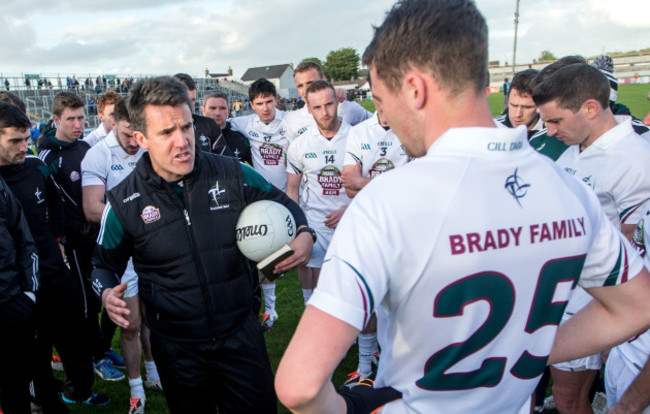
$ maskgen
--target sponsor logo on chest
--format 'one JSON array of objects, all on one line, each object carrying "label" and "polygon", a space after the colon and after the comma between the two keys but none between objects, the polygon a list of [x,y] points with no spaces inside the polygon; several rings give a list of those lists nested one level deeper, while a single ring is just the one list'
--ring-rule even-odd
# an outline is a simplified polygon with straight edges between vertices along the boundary
[{"label": "sponsor logo on chest", "polygon": [[161,217],[160,210],[154,206],[148,205],[143,210],[141,214],[141,217],[145,224],[149,224],[158,221]]}]

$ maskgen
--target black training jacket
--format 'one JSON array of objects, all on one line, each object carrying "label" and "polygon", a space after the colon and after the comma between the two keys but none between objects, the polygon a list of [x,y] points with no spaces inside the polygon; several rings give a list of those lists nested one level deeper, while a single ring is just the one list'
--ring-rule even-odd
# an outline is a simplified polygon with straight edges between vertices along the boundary
[{"label": "black training jacket", "polygon": [[[19,203],[16,198],[2,178],[0,178],[0,305],[23,292],[36,292],[39,286],[38,258],[25,216]],[[11,340],[11,338],[5,338],[2,340]]]},{"label": "black training jacket", "polygon": [[277,201],[287,206],[294,216],[297,226],[306,225],[307,221],[301,209],[281,191],[270,184],[251,168],[241,164],[234,158],[197,151],[194,170],[182,180],[182,185],[173,187],[153,171],[148,152],[143,155],[132,174],[106,194],[110,205],[105,212],[93,261],[94,269],[92,276],[93,287],[98,296],[107,287],[115,286],[131,255],[139,280],[139,295],[146,307],[147,323],[154,332],[177,341],[202,341],[226,336],[239,328],[251,311],[257,277],[253,275],[247,260],[237,249],[235,235],[236,222],[243,208],[252,202],[265,199]]},{"label": "black training jacket", "polygon": [[88,143],[82,140],[78,139],[71,143],[60,141],[55,138],[56,129],[50,129],[42,138],[38,149],[40,158],[46,165],[62,191],[64,203],[64,213],[65,235],[68,242],[92,242],[96,239],[98,228],[97,224],[86,221],[83,209],[83,202],[81,180],[81,162],[90,147]]}]

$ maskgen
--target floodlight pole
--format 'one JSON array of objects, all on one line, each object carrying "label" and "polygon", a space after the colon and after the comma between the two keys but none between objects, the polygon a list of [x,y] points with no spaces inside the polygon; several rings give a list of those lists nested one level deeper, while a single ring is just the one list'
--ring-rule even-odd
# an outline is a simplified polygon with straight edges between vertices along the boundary
[{"label": "floodlight pole", "polygon": [[519,15],[519,6],[520,0],[516,0],[516,7],[514,23],[515,23],[514,42],[513,53],[512,72],[512,76],[513,78],[515,74],[516,62],[517,38],[518,25]]}]

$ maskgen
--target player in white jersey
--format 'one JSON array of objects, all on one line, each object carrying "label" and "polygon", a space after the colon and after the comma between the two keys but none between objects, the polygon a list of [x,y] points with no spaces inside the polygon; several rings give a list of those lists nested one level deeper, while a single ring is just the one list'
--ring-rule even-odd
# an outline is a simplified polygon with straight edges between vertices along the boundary
[{"label": "player in white jersey", "polygon": [[98,116],[101,124],[87,136],[82,139],[89,143],[91,147],[102,141],[112,130],[114,106],[116,102],[120,99],[120,95],[113,89],[106,91],[97,101]]},{"label": "player in white jersey", "polygon": [[[119,99],[115,104],[112,129],[106,138],[90,149],[81,163],[82,177],[83,207],[87,220],[94,222],[101,222],[105,205],[104,193],[118,184],[132,172],[145,150],[139,147],[133,136],[133,131],[124,99]],[[146,400],[140,370],[142,352],[144,347],[147,377],[144,386],[161,392],[162,388],[151,350],[149,329],[141,322],[137,275],[130,260],[124,273],[121,278],[121,282],[127,285],[124,295],[124,299],[130,312],[126,317],[130,323],[129,328],[122,328],[120,337],[131,393],[129,414],[143,414]]]},{"label": "player in white jersey", "polygon": [[[642,214],[641,207],[650,197],[650,145],[633,131],[629,118],[616,119],[610,110],[609,101],[610,88],[606,77],[598,69],[586,64],[573,64],[560,69],[537,86],[533,96],[550,133],[570,146],[557,161],[558,166],[591,187],[597,195],[605,213],[614,226],[630,239]],[[559,411],[569,413],[591,413],[590,391],[592,382],[602,366],[601,355],[593,355],[576,361],[571,361],[551,367],[554,399]],[[590,302],[591,297],[579,288],[567,306],[563,320],[567,320]]]},{"label": "player in white jersey", "polygon": [[[284,120],[285,112],[276,108],[277,102],[277,94],[275,85],[266,79],[262,78],[254,82],[249,89],[249,100],[255,113],[247,116],[232,118],[230,123],[232,129],[239,132],[249,139],[252,154],[253,168],[271,183],[282,191],[286,191],[286,149],[290,142],[286,134]],[[271,329],[278,317],[275,307],[275,283],[263,277],[262,286],[264,294],[265,311],[262,315],[262,325],[265,330]]]},{"label": "player in white jersey", "polygon": [[[322,69],[316,62],[306,61],[301,63],[294,69],[294,79],[297,90],[304,102],[306,102],[305,92],[309,85],[315,81],[325,79]],[[287,112],[285,120],[288,137],[292,141],[311,127],[315,129],[316,125],[313,117],[309,112],[308,106],[306,105],[298,110]],[[345,100],[339,102],[337,109],[338,116],[349,125],[354,126],[370,118],[372,114],[357,103]]]},{"label": "player in white jersey", "polygon": [[285,112],[276,108],[277,102],[277,95],[275,86],[268,80],[261,78],[254,82],[249,89],[249,97],[251,106],[255,113],[247,116],[231,118],[231,128],[241,133],[249,139],[252,153],[253,167],[272,184],[283,191],[286,189],[286,166],[285,151],[290,141],[286,132],[283,120]]},{"label": "player in white jersey", "polygon": [[[605,369],[605,382],[609,413],[614,414],[641,413],[650,414],[650,365],[648,357],[650,356],[650,330],[627,341],[612,349],[609,355]],[[650,249],[650,202],[643,207],[644,215],[638,223],[633,238],[633,245],[644,259],[645,267],[650,269],[650,257],[646,254]]]},{"label": "player in white jersey", "polygon": [[[318,286],[277,370],[276,389],[281,402],[296,412],[347,412],[369,412],[385,403],[380,413],[507,413],[530,412],[529,399],[546,364],[594,353],[648,328],[650,320],[650,275],[623,236],[608,222],[594,194],[529,147],[524,129],[496,129],[485,94],[487,63],[487,27],[473,0],[406,0],[395,4],[364,54],[364,63],[370,67],[373,95],[381,113],[412,156],[423,157],[372,181],[355,199],[341,220],[326,256]],[[337,395],[330,381],[332,373],[373,311],[377,311],[379,341],[383,351],[374,387],[358,386]],[[585,287],[598,300],[560,328],[556,328],[575,282]],[[388,386],[402,392],[402,398],[392,402],[396,395]]]},{"label": "player in white jersey", "polygon": [[379,115],[377,111],[371,118],[352,128],[349,132],[342,176],[344,186],[349,197],[353,197],[373,178],[395,168],[406,164],[411,159],[406,153],[405,149],[389,126],[379,119]]},{"label": "player in white jersey", "polygon": [[[406,153],[404,147],[390,128],[379,116],[378,111],[371,118],[351,128],[348,138],[342,176],[342,182],[349,197],[352,198],[374,178],[388,171],[406,164],[411,159]],[[348,380],[343,384],[349,387],[354,385],[371,375],[373,358],[378,356],[378,349],[376,329],[376,316],[373,315],[368,324],[362,331],[358,338],[359,360],[357,370],[348,375]]]},{"label": "player in white jersey", "polygon": [[300,282],[302,286],[304,299],[306,303],[317,283],[324,256],[338,222],[350,201],[342,185],[341,178],[348,134],[350,127],[337,116],[337,103],[335,90],[328,81],[317,80],[308,87],[305,94],[310,110],[318,127],[311,128],[295,140],[288,149],[287,186],[287,195],[300,204],[306,215],[309,224],[315,231],[317,236],[309,263],[304,267],[298,269]]}]

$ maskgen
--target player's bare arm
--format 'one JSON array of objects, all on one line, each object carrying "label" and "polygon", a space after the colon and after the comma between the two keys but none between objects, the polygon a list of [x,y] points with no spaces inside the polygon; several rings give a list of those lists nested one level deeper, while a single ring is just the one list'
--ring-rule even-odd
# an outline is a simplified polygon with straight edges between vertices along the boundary
[{"label": "player's bare arm", "polygon": [[366,185],[370,182],[371,178],[364,178],[361,173],[361,164],[358,160],[355,165],[345,165],[341,174],[342,183],[345,188],[348,197],[352,198]]},{"label": "player's bare arm", "polygon": [[288,197],[298,204],[300,203],[299,198],[299,191],[300,183],[302,175],[287,173],[287,184],[286,193]]},{"label": "player's bare arm", "polygon": [[626,282],[619,285],[594,288],[586,288],[587,292],[595,298],[590,304],[565,323],[560,326],[549,358],[549,365],[594,354],[617,345],[650,328],[650,303],[647,299],[650,294],[650,273],[644,267],[637,276]]},{"label": "player's bare arm", "polygon": [[[279,400],[294,413],[323,413],[346,412],[346,405],[342,397],[337,394],[331,381],[332,374],[349,349],[349,345],[357,336],[359,332],[356,328],[312,306],[307,306],[294,335],[279,365],[276,377],[275,384]],[[328,350],[319,354],[319,358],[314,358],[313,350],[318,349]]]},{"label": "player's bare arm", "polygon": [[82,187],[83,201],[83,208],[86,219],[91,222],[100,223],[105,206],[104,201],[105,189],[105,185],[93,185]]}]

